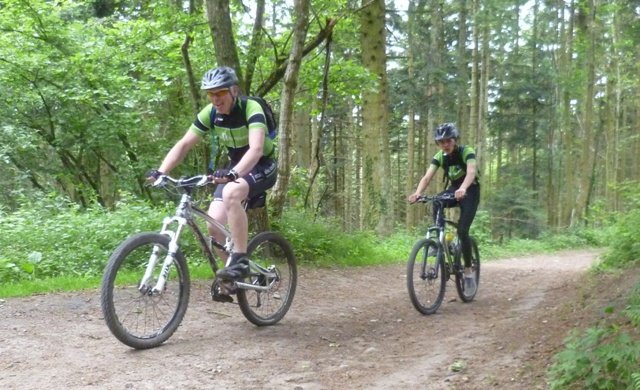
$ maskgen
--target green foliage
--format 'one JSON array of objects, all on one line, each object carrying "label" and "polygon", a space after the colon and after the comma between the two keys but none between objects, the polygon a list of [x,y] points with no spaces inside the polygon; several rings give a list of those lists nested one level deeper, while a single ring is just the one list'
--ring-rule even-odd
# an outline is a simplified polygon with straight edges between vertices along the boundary
[{"label": "green foliage", "polygon": [[636,328],[640,328],[640,283],[636,285],[636,286],[630,297],[628,306],[623,310],[623,314],[631,320],[632,325],[636,327]]},{"label": "green foliage", "polygon": [[162,216],[158,210],[152,208],[146,203],[127,198],[128,206],[110,212],[98,206],[83,210],[68,200],[58,197],[44,197],[37,201],[28,201],[16,212],[0,216],[0,247],[4,249],[0,254],[0,282],[4,283],[25,280],[33,280],[59,276],[73,276],[81,278],[100,275],[109,256],[117,244],[129,235],[139,231],[158,229]]},{"label": "green foliage", "polygon": [[416,237],[405,232],[397,232],[391,236],[381,239],[371,232],[365,232],[347,233],[343,232],[339,222],[326,219],[314,221],[312,217],[302,212],[289,212],[279,221],[274,221],[272,227],[281,232],[290,241],[301,264],[310,264],[323,267],[340,266],[359,266],[390,263],[404,261]]},{"label": "green foliage", "polygon": [[[481,256],[486,259],[491,259],[502,258],[510,256],[520,256],[533,253],[545,253],[577,248],[594,247],[601,247],[607,245],[607,240],[610,234],[608,229],[579,228],[544,231],[537,239],[516,238],[502,242],[493,240],[487,238],[486,234],[479,234],[483,239],[479,241],[480,243]],[[476,236],[477,233],[475,221],[471,231],[472,235]]]},{"label": "green foliage", "polygon": [[[500,237],[504,239],[508,239],[519,237],[534,239],[540,235],[543,229],[543,218],[541,214],[542,210],[536,200],[535,192],[528,189],[527,185],[522,175],[515,175],[509,176],[505,173],[509,177],[505,179],[505,184],[497,189],[491,194],[487,203],[487,207],[491,214],[492,220],[492,233],[494,237]],[[513,194],[520,194],[514,197]]]},{"label": "green foliage", "polygon": [[[54,277],[76,277],[81,279],[101,275],[107,260],[116,246],[129,235],[142,231],[158,231],[162,218],[173,212],[174,202],[168,202],[165,207],[154,207],[123,193],[122,200],[112,212],[96,205],[83,210],[69,200],[53,196],[34,201],[24,198],[19,210],[9,214],[0,214],[0,247],[4,248],[0,256],[0,282],[11,283],[26,281],[36,282]],[[382,240],[369,232],[346,234],[341,231],[339,223],[327,220],[309,223],[310,217],[303,213],[291,212],[283,219],[274,223],[274,228],[280,230],[290,240],[301,263],[325,266],[369,265],[403,261],[416,236],[400,231]],[[193,266],[204,262],[191,234],[184,234],[183,250]]]},{"label": "green foliage", "polygon": [[634,373],[631,375],[632,379],[632,389],[635,390],[640,390],[640,373]]},{"label": "green foliage", "polygon": [[[4,1],[0,18],[0,83],[4,86],[0,101],[0,115],[3,119],[0,144],[13,146],[9,148],[0,147],[0,181],[6,188],[15,188],[18,194],[33,194],[32,186],[47,191],[57,191],[85,206],[96,200],[102,204],[111,206],[118,191],[141,192],[136,178],[151,166],[155,166],[160,156],[178,135],[167,137],[167,129],[178,128],[181,134],[192,119],[190,107],[180,98],[184,76],[180,52],[185,30],[195,23],[193,16],[174,11],[176,7],[161,1],[152,1],[147,5],[153,9],[153,18],[145,19],[137,13],[99,18],[92,18],[86,5],[81,2],[17,1]],[[193,48],[194,58],[203,50]],[[18,206],[10,200],[6,204],[13,208]]]},{"label": "green foliage", "polygon": [[[55,195],[42,196],[37,200],[23,197],[17,200],[20,205],[19,210],[11,213],[0,213],[0,245],[3,249],[0,255],[0,283],[32,282],[35,289],[44,280],[55,277],[84,279],[101,275],[104,265],[115,247],[126,237],[140,231],[157,231],[163,218],[173,213],[174,202],[170,201],[156,208],[128,194],[119,195],[120,201],[115,209],[110,211],[98,206],[93,206],[83,209],[69,200]],[[282,219],[273,222],[273,228],[282,232],[291,242],[301,264],[329,267],[334,266],[356,266],[403,262],[413,244],[423,233],[417,230],[409,231],[399,228],[390,236],[380,237],[371,232],[344,233],[340,222],[326,218],[317,219],[301,210],[289,209]],[[482,259],[493,259],[505,256],[544,251],[550,251],[594,244],[592,233],[575,231],[560,235],[547,235],[544,240],[511,240],[502,246],[490,241],[486,213],[479,213],[473,233],[479,240]],[[191,234],[185,234],[182,249],[192,265],[199,267],[205,263]],[[208,276],[210,271],[205,267],[200,274]]]},{"label": "green foliage", "polygon": [[616,222],[608,239],[610,250],[604,257],[603,267],[616,266],[614,267],[629,266],[640,263],[640,242],[637,238],[638,227],[640,224],[640,183],[626,185],[624,193],[629,195],[626,201],[627,212],[616,214]]},{"label": "green foliage", "polygon": [[[640,284],[637,284],[631,296],[629,307],[618,316],[611,310],[604,310],[609,316],[604,324],[598,327],[592,327],[583,332],[574,331],[565,342],[565,349],[554,357],[554,363],[549,371],[551,389],[617,389],[638,388],[640,372],[637,364],[640,359],[640,333],[638,323],[639,313],[638,304],[640,300]],[[628,319],[632,320],[632,326],[628,326]]]},{"label": "green foliage", "polygon": [[[640,359],[640,283],[637,283],[630,294],[628,304],[618,315],[611,307],[602,311],[609,316],[599,326],[590,328],[583,332],[575,330],[566,341],[565,349],[556,355],[554,365],[550,368],[549,373],[552,389],[580,389],[584,388],[597,389],[640,389],[640,373],[637,363]],[[638,263],[640,252],[635,243],[636,230],[640,219],[640,213],[637,212],[640,198],[637,190],[626,191],[631,196],[627,203],[629,211],[623,215],[619,215],[616,223],[612,228],[593,230],[581,236],[593,241],[595,232],[601,232],[610,248],[599,268],[626,268]]]}]

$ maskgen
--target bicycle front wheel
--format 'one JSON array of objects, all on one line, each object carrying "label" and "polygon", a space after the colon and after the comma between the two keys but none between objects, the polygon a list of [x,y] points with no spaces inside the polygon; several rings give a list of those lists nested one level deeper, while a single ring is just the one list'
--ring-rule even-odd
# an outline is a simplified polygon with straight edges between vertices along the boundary
[{"label": "bicycle front wheel", "polygon": [[294,298],[297,282],[297,269],[295,256],[289,242],[282,236],[275,232],[264,232],[257,235],[249,242],[247,253],[252,262],[262,270],[266,270],[273,276],[269,277],[259,272],[253,272],[243,282],[256,287],[256,289],[246,288],[239,288],[237,292],[238,303],[244,316],[252,323],[258,326],[273,325],[282,319],[287,312]]},{"label": "bicycle front wheel", "polygon": [[410,255],[407,266],[407,285],[410,299],[414,307],[421,313],[426,315],[435,313],[441,304],[445,295],[446,277],[443,267],[443,258],[444,254],[437,242],[431,239],[422,239],[415,244]]},{"label": "bicycle front wheel", "polygon": [[472,269],[472,274],[475,280],[476,288],[472,291],[467,291],[464,286],[463,268],[464,268],[461,249],[458,249],[456,255],[456,264],[462,264],[459,271],[456,274],[455,283],[458,294],[462,301],[466,303],[472,301],[477,293],[479,285],[480,273],[480,259],[478,247],[476,240],[470,236],[472,248],[472,259],[471,263]]},{"label": "bicycle front wheel", "polygon": [[[105,269],[101,289],[101,305],[105,321],[112,334],[121,342],[133,348],[144,349],[155,347],[166,341],[176,331],[184,316],[188,305],[190,285],[188,269],[183,254],[179,251],[174,255],[166,277],[166,282],[160,291],[155,290],[163,263],[168,256],[169,236],[154,233],[140,233],[125,240],[112,254]],[[145,274],[151,276],[144,281]]]}]

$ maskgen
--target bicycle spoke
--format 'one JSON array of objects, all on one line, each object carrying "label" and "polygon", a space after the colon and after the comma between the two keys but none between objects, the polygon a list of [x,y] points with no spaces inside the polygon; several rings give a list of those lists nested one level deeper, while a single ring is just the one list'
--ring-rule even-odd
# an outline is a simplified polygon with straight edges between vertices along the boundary
[{"label": "bicycle spoke", "polygon": [[410,257],[407,268],[407,285],[412,303],[417,310],[424,314],[433,314],[441,304],[444,294],[445,273],[437,256],[438,246],[434,241],[428,240],[421,240],[415,245]]},{"label": "bicycle spoke", "polygon": [[144,290],[140,291],[139,281],[145,272],[153,247],[157,245],[161,250],[161,260],[167,256],[168,237],[153,233],[143,233],[126,240],[113,254],[106,269],[102,288],[102,307],[106,322],[112,332],[120,341],[132,347],[141,349],[155,347],[168,339],[177,328],[186,310],[189,293],[189,280],[185,262],[179,252],[171,264],[164,287],[161,292],[151,292],[156,283],[162,267],[162,261],[157,262],[150,279],[146,282]]},{"label": "bicycle spoke", "polygon": [[255,265],[256,271],[252,276],[246,279],[246,283],[264,288],[264,290],[242,289],[238,291],[238,301],[242,311],[247,319],[258,326],[271,325],[279,321],[287,312],[294,296],[297,282],[297,270],[294,256],[289,244],[281,235],[272,232],[258,234],[249,244],[249,257]]}]

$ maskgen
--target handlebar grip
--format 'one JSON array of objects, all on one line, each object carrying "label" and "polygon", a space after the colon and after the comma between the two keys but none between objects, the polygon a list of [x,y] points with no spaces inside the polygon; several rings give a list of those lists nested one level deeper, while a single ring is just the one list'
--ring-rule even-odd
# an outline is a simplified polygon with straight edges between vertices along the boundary
[{"label": "handlebar grip", "polygon": [[163,186],[168,176],[163,174],[161,176],[160,174],[152,184],[153,187],[159,187]]}]

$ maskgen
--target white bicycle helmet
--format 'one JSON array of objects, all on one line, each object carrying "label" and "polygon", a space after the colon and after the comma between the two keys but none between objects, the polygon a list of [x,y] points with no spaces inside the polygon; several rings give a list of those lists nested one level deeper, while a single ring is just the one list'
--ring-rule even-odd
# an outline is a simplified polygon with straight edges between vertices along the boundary
[{"label": "white bicycle helmet", "polygon": [[232,68],[224,66],[212,69],[206,72],[203,77],[201,83],[201,89],[205,90],[223,88],[228,88],[238,84],[238,80],[237,76],[235,72]]}]

